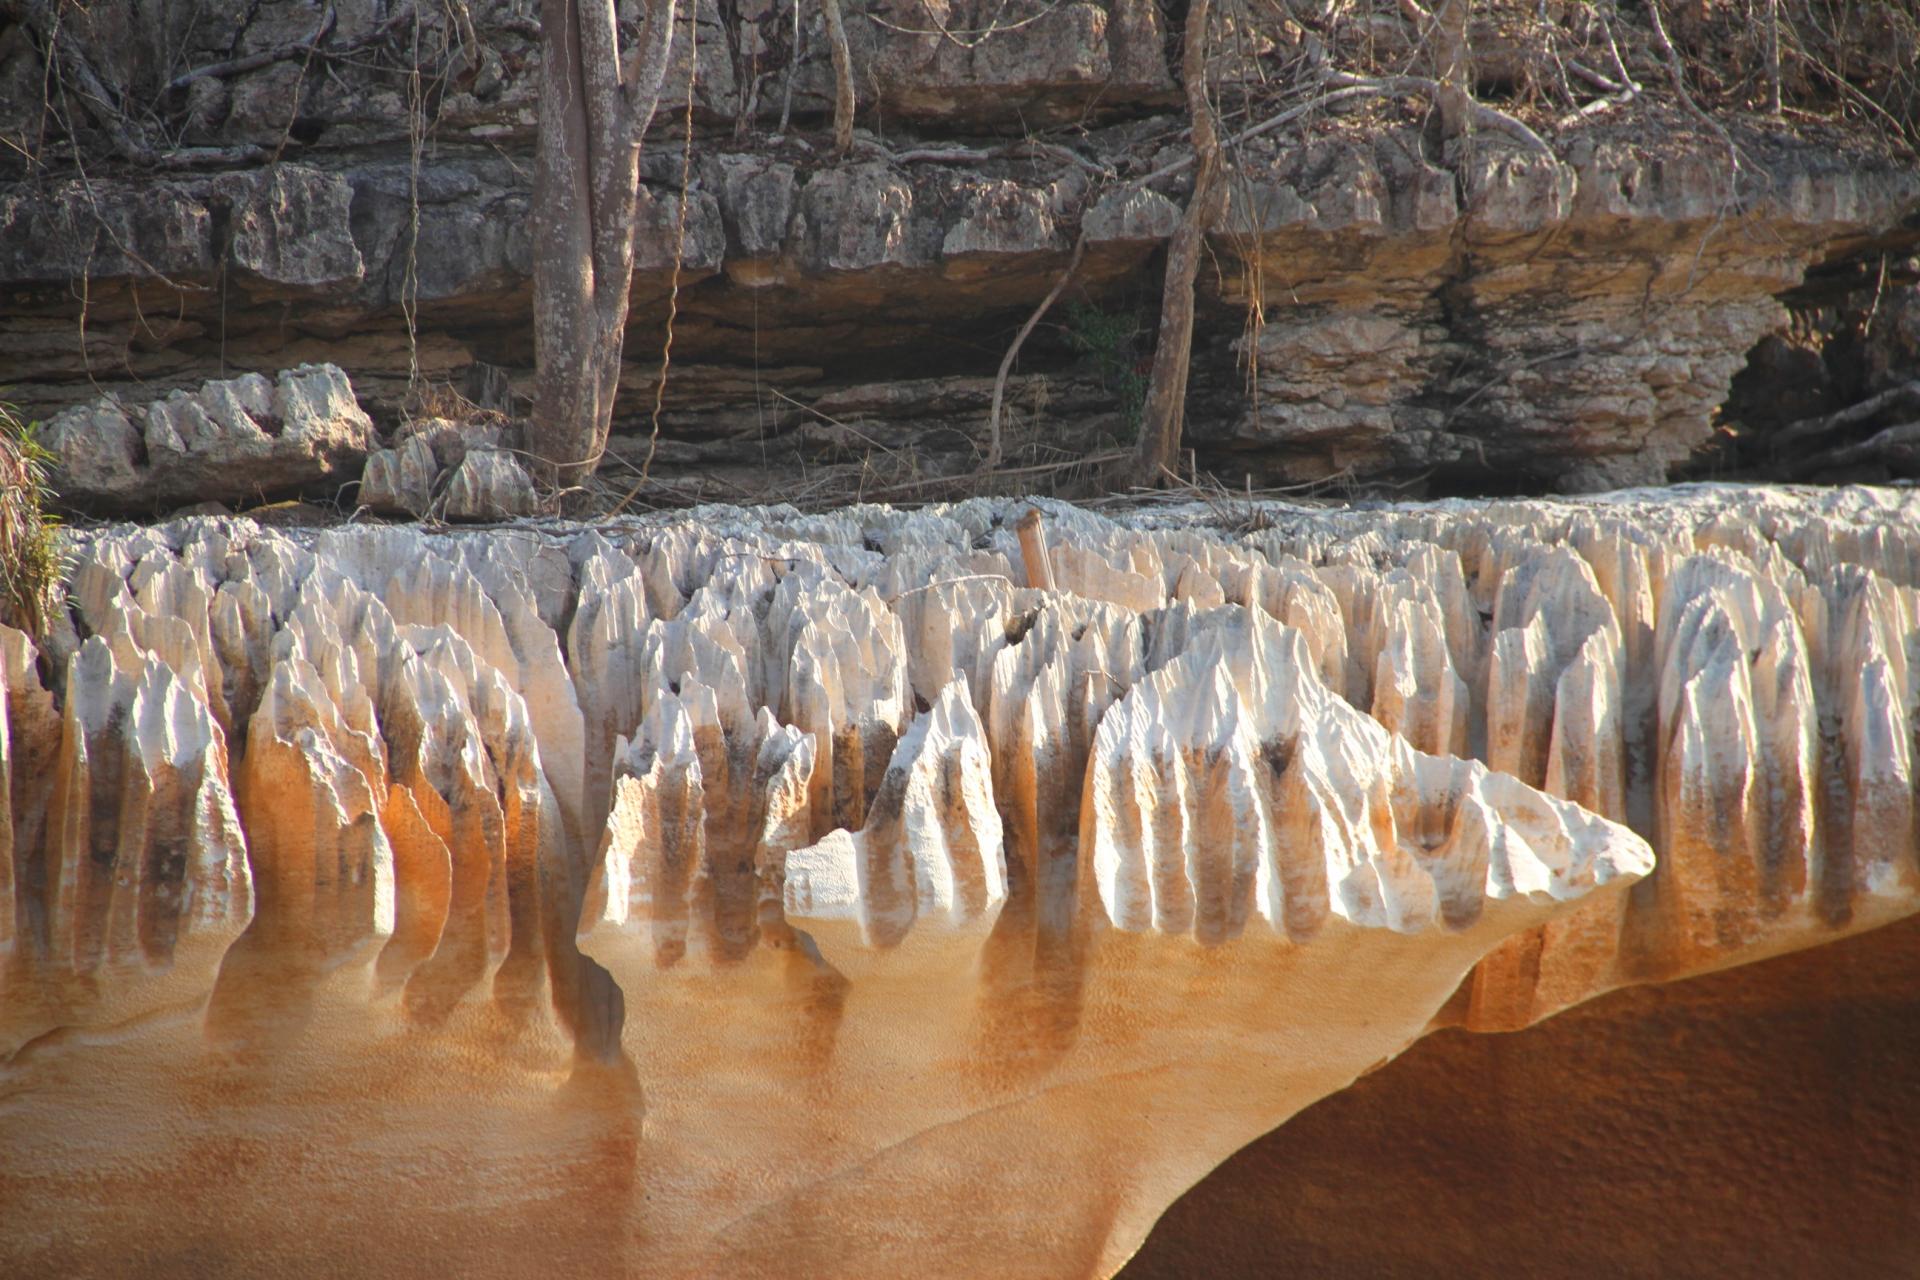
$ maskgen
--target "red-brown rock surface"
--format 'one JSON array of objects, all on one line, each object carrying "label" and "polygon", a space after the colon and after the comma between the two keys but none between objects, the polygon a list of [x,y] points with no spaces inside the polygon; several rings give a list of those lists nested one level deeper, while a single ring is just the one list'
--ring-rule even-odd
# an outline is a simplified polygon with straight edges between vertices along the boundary
[{"label": "red-brown rock surface", "polygon": [[1598,1276],[1689,1278],[1920,1276],[1920,922],[1909,920],[1838,944],[1676,984],[1626,989],[1509,1036],[1440,1032],[1229,1160],[1168,1210],[1123,1280],[1233,1280],[1292,1275],[1331,1280],[1376,1280],[1453,1275],[1582,1280]]}]

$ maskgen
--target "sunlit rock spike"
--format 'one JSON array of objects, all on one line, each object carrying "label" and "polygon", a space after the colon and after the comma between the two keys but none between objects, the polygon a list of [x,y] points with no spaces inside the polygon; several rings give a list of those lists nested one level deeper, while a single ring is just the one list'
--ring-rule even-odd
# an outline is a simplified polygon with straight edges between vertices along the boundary
[{"label": "sunlit rock spike", "polygon": [[460,714],[443,738],[461,734],[457,764],[452,770],[452,839],[447,841],[452,867],[452,885],[442,945],[410,981],[408,995],[420,1017],[438,1016],[451,998],[469,989],[486,965],[499,962],[493,974],[493,999],[517,1016],[546,1013],[547,883],[558,869],[563,884],[571,873],[566,820],[547,779],[528,706],[508,676],[479,656],[451,626],[401,627],[401,637],[458,703]]},{"label": "sunlit rock spike", "polygon": [[1676,968],[1695,967],[1753,942],[1759,936],[1755,906],[1759,899],[1757,784],[1752,709],[1743,657],[1734,646],[1722,644],[1684,688],[1660,765],[1661,868],[1658,884],[1656,945]]},{"label": "sunlit rock spike", "polygon": [[1617,822],[1627,822],[1627,746],[1625,736],[1619,635],[1610,624],[1591,633],[1572,662],[1562,671],[1554,689],[1543,789]]},{"label": "sunlit rock spike", "polygon": [[1346,659],[1345,670],[1339,683],[1330,687],[1362,711],[1371,711],[1373,699],[1373,679],[1379,653],[1386,643],[1387,636],[1379,615],[1381,577],[1368,562],[1331,564],[1319,570],[1316,575],[1330,590],[1338,603],[1345,636]]},{"label": "sunlit rock spike", "polygon": [[1182,601],[1151,610],[1138,616],[1141,645],[1140,665],[1143,675],[1158,671],[1191,648],[1200,634],[1222,624],[1222,619],[1230,616],[1227,610],[1203,610]]},{"label": "sunlit rock spike", "polygon": [[596,585],[597,575],[583,582],[581,597],[567,637],[568,664],[583,717],[583,820],[589,830],[603,820],[610,807],[610,788],[616,738],[632,733],[645,711],[647,687],[643,676],[641,640],[650,619],[644,585],[637,572]]},{"label": "sunlit rock spike", "polygon": [[716,532],[701,524],[684,522],[671,525],[658,532],[636,558],[640,573],[649,583],[649,602],[658,617],[672,618],[698,588],[711,582],[740,579],[756,591],[769,584],[770,567],[754,532],[742,538],[725,529]]},{"label": "sunlit rock spike", "polygon": [[1768,543],[1765,533],[1746,517],[1727,511],[1718,511],[1709,515],[1694,526],[1692,536],[1693,544],[1702,550],[1718,547],[1733,551],[1749,559],[1757,557]]},{"label": "sunlit rock spike", "polygon": [[315,714],[324,713],[329,741],[364,775],[369,793],[377,797],[386,794],[386,751],[375,716],[373,696],[380,686],[380,669],[397,647],[390,642],[362,669],[362,648],[348,643],[330,613],[311,599],[305,599],[276,635],[272,645],[272,670],[276,676],[282,667],[297,667],[296,688],[320,700]]},{"label": "sunlit rock spike", "polygon": [[[223,735],[205,703],[161,666],[149,663],[136,690],[130,718],[151,792],[146,838],[150,845],[148,895],[140,904],[139,930],[148,959],[163,959],[173,937],[192,931],[226,929],[225,942],[243,926],[251,911],[249,873],[237,815],[227,788],[228,755]],[[172,881],[176,861],[179,865],[179,884]]]},{"label": "sunlit rock spike", "polygon": [[1811,887],[1809,878],[1816,853],[1819,782],[1820,725],[1812,675],[1811,654],[1790,612],[1774,617],[1761,637],[1748,674],[1756,723],[1757,750],[1766,781],[1759,795],[1761,813],[1759,850],[1763,908],[1771,913],[1784,910],[1787,904],[1805,900]]},{"label": "sunlit rock spike", "polygon": [[1153,609],[1167,602],[1157,557],[1137,561],[1133,549],[1122,547],[1111,548],[1116,554],[1108,554],[1092,546],[1054,536],[1049,549],[1056,584],[1060,590],[1138,611]]},{"label": "sunlit rock spike", "polygon": [[609,838],[621,840],[603,855],[607,863],[625,862],[625,874],[608,873],[610,900],[624,880],[629,886],[628,903],[608,902],[618,924],[631,909],[647,929],[653,962],[665,968],[678,962],[686,952],[695,881],[707,875],[706,792],[692,718],[679,696],[668,694],[654,706],[635,741],[627,743],[617,759],[614,812],[609,816]]},{"label": "sunlit rock spike", "polygon": [[[428,1026],[442,1021],[461,1000],[476,990],[507,952],[511,939],[508,820],[501,781],[457,673],[451,678],[440,664],[424,661],[407,666],[421,714],[420,752],[396,769],[394,787],[405,787],[414,809],[446,851],[444,908],[439,907],[441,868],[434,844],[419,837],[404,813],[396,820],[411,839],[405,864],[396,838],[395,871],[417,870],[422,878],[397,890],[395,939],[381,954],[383,979],[406,978],[405,1006],[410,1017]],[[407,742],[405,715],[395,706],[396,733]]]},{"label": "sunlit rock spike", "polygon": [[1418,749],[1429,753],[1465,756],[1468,752],[1470,697],[1467,684],[1457,675],[1447,639],[1446,625],[1436,601],[1429,595],[1425,599],[1400,597],[1387,604],[1384,623],[1389,639],[1376,660],[1372,714],[1383,726],[1402,735]]},{"label": "sunlit rock spike", "polygon": [[1288,558],[1270,566],[1257,563],[1222,571],[1223,594],[1228,603],[1259,606],[1278,621],[1299,631],[1308,645],[1323,683],[1335,691],[1344,690],[1347,677],[1347,634],[1339,599],[1306,565]]},{"label": "sunlit rock spike", "polygon": [[416,968],[434,955],[446,925],[451,902],[453,817],[445,796],[451,792],[455,750],[449,743],[449,721],[459,714],[454,693],[407,647],[379,692],[378,710],[383,736],[389,748],[389,781],[379,818],[393,851],[395,874],[395,926],[376,964],[383,988],[404,982]]},{"label": "sunlit rock spike", "polygon": [[[1657,847],[1665,850],[1674,781],[1666,775],[1669,763],[1679,760],[1676,738],[1687,717],[1689,687],[1698,675],[1717,663],[1725,679],[1746,682],[1744,657],[1750,628],[1757,627],[1760,604],[1745,577],[1729,565],[1697,557],[1681,564],[1670,578],[1655,647],[1660,662],[1654,674],[1656,734],[1653,739],[1652,780]],[[1743,691],[1738,695],[1742,705],[1751,703],[1751,695]],[[1710,762],[1701,760],[1695,767],[1705,769]]]},{"label": "sunlit rock spike", "polygon": [[872,573],[853,585],[872,588],[884,599],[895,603],[934,584],[1002,580],[1010,585],[1016,577],[1024,579],[1007,555],[995,550],[929,550],[907,550],[891,555],[876,564]]},{"label": "sunlit rock spike", "polygon": [[[1259,744],[1243,726],[1239,697],[1224,670],[1188,704],[1184,723],[1171,725],[1153,719],[1159,708],[1153,698],[1125,698],[1102,723],[1088,784],[1095,819],[1089,850],[1094,876],[1112,924],[1126,930],[1192,935],[1204,945],[1218,945],[1238,936],[1255,906],[1262,879],[1262,868],[1272,860],[1273,825],[1257,796]],[[1099,817],[1124,814],[1108,833]]]},{"label": "sunlit rock spike", "polygon": [[1598,587],[1594,574],[1584,559],[1564,547],[1543,548],[1512,566],[1498,588],[1492,624],[1494,634],[1525,626],[1537,618],[1543,622],[1551,648],[1554,679],[1592,633],[1605,629],[1618,630],[1612,606]]},{"label": "sunlit rock spike", "polygon": [[582,911],[582,942],[614,963],[623,937],[639,935],[654,966],[671,967],[690,954],[715,964],[740,960],[765,936],[783,946],[791,937],[781,918],[767,916],[768,897],[779,898],[786,853],[809,839],[808,789],[814,740],[800,729],[777,724],[765,710],[743,730],[725,726],[714,691],[689,678],[678,693],[666,693],[653,705],[632,742],[623,742],[615,761],[614,800]]},{"label": "sunlit rock spike", "polygon": [[[1164,847],[1170,838],[1207,864],[1201,876],[1190,863],[1187,887],[1241,883],[1236,841],[1186,841],[1185,832],[1199,820],[1195,802],[1257,805],[1262,811],[1235,824],[1259,857],[1278,862],[1247,877],[1248,890],[1273,929],[1297,934],[1313,927],[1315,903],[1288,903],[1285,886],[1323,886],[1326,912],[1355,924],[1412,933],[1437,923],[1478,919],[1478,899],[1571,899],[1597,885],[1646,873],[1652,859],[1626,831],[1474,764],[1421,755],[1318,685],[1298,635],[1236,608],[1218,625],[1200,631],[1191,650],[1140,682],[1103,720],[1095,743],[1082,819],[1089,893],[1115,928],[1164,930],[1184,914],[1158,905],[1179,898],[1156,868],[1172,861]],[[1504,823],[1491,834],[1427,822],[1426,805],[1454,813],[1471,793]],[[1242,787],[1229,774],[1199,787],[1176,760],[1205,769],[1227,761],[1249,775]],[[1306,826],[1310,839],[1299,843],[1266,835]],[[1309,871],[1286,865],[1304,856],[1318,857],[1322,867]]]},{"label": "sunlit rock spike", "polygon": [[744,603],[729,610],[716,601],[708,602],[704,589],[694,597],[703,607],[690,606],[672,621],[651,621],[641,635],[637,660],[641,688],[652,692],[682,688],[691,682],[704,688],[716,704],[717,726],[739,739],[748,736],[756,709],[767,702],[760,681],[764,666],[760,652],[760,632],[750,605]]},{"label": "sunlit rock spike", "polygon": [[251,723],[236,786],[256,883],[258,936],[267,946],[308,948],[313,954],[340,960],[356,957],[370,961],[395,925],[392,851],[378,822],[379,801],[365,771],[338,747],[344,727],[317,670],[296,657],[278,663]]},{"label": "sunlit rock spike", "polygon": [[199,692],[226,734],[231,735],[234,723],[227,701],[219,658],[213,643],[210,612],[216,586],[203,554],[194,556],[195,564],[172,556],[148,555],[134,565],[127,582],[134,599],[148,618],[173,620],[191,642],[192,662],[176,661],[161,649],[180,649],[181,640],[170,638],[162,643],[150,636],[145,645]]},{"label": "sunlit rock spike", "polygon": [[976,710],[984,713],[994,657],[1007,642],[1007,624],[1012,616],[1014,587],[1007,578],[967,576],[914,583],[891,599],[891,607],[901,623],[911,690],[919,701],[930,706],[956,673],[965,676],[976,697]]},{"label": "sunlit rock spike", "polygon": [[814,765],[812,738],[794,727],[779,725],[768,710],[762,707],[755,724],[756,747],[751,771],[744,783],[746,816],[743,828],[753,841],[754,867],[759,886],[756,907],[759,937],[766,945],[790,948],[794,943],[793,931],[783,912],[786,855],[810,841],[809,784]]},{"label": "sunlit rock spike", "polygon": [[1443,625],[1448,651],[1455,672],[1470,685],[1476,683],[1485,657],[1486,637],[1484,628],[1476,611],[1456,552],[1425,541],[1412,543],[1401,566],[1408,576],[1431,592]]},{"label": "sunlit rock spike", "polygon": [[1234,557],[1223,548],[1186,533],[1165,533],[1164,540],[1167,545],[1162,556],[1165,568],[1165,598],[1201,608],[1216,608],[1227,602],[1227,594],[1221,585],[1221,577],[1249,561]]},{"label": "sunlit rock spike", "polygon": [[255,710],[270,667],[274,624],[270,601],[263,591],[249,579],[222,581],[209,607],[209,636],[216,659],[216,669],[233,730],[243,728]]},{"label": "sunlit rock spike", "polygon": [[1494,635],[1490,653],[1486,700],[1486,763],[1493,769],[1510,773],[1534,787],[1545,783],[1558,679],[1551,639],[1544,619],[1537,615],[1526,626],[1503,631]]},{"label": "sunlit rock spike", "polygon": [[990,744],[994,794],[1005,819],[1004,851],[1022,909],[1051,882],[1051,866],[1072,857],[1085,764],[1093,735],[1107,709],[1137,677],[1140,659],[1136,652],[1139,622],[1107,605],[1034,592],[1015,599],[1035,602],[993,657],[984,719]]},{"label": "sunlit rock spike", "polygon": [[[39,993],[0,1017],[0,1042],[32,1029],[35,1017],[86,1025],[109,1023],[176,1002],[205,997],[222,953],[246,924],[253,902],[247,854],[228,787],[223,735],[202,699],[156,660],[144,656],[129,670],[99,636],[89,640],[69,659],[64,706],[57,719],[32,673],[32,648],[18,632],[0,642],[6,697],[7,868],[10,887],[32,886],[37,901],[27,911],[10,902],[8,939],[18,953],[14,971]],[[45,791],[20,773],[28,762],[51,777]]]},{"label": "sunlit rock spike", "polygon": [[[585,724],[576,689],[562,654],[560,639],[551,622],[559,618],[561,603],[551,597],[572,587],[563,556],[541,554],[538,543],[512,561],[479,549],[493,544],[463,540],[461,563],[479,584],[499,615],[515,665],[505,673],[523,698],[535,739],[539,744],[542,769],[574,838],[591,843],[584,833],[585,778],[584,773]],[[528,573],[528,560],[542,573]],[[564,577],[564,586],[550,579]]]},{"label": "sunlit rock spike", "polygon": [[571,567],[571,575],[580,597],[591,591],[603,591],[615,581],[636,574],[638,569],[630,555],[596,528],[587,528],[568,539],[565,545],[565,553]]},{"label": "sunlit rock spike", "polygon": [[[1915,787],[1912,733],[1898,676],[1885,658],[1877,653],[1866,661],[1841,715],[1841,757],[1851,811],[1833,816],[1835,829],[1816,872],[1827,916],[1841,921],[1851,915],[1851,898],[1858,893],[1913,894],[1920,886],[1920,863],[1915,862]],[[1835,865],[1843,849],[1849,865]]]},{"label": "sunlit rock spike", "polygon": [[86,544],[79,552],[68,573],[67,604],[89,630],[97,632],[112,626],[117,616],[122,614],[132,600],[132,593],[127,589],[125,577],[132,563],[118,539],[102,538]]},{"label": "sunlit rock spike", "polygon": [[768,615],[767,692],[781,720],[809,732],[814,738],[814,768],[811,780],[812,833],[817,839],[836,826],[850,829],[864,824],[867,803],[879,785],[910,710],[910,694],[901,622],[871,591],[856,592],[832,580],[791,575],[775,589]]},{"label": "sunlit rock spike", "polygon": [[312,574],[316,559],[314,554],[286,539],[256,529],[228,559],[227,580],[248,580],[266,595],[273,615],[277,618],[287,617],[295,606],[300,585]]},{"label": "sunlit rock spike", "polygon": [[121,859],[118,797],[128,765],[126,721],[135,691],[135,675],[123,667],[105,641],[93,636],[68,663],[61,739],[49,811],[44,859],[47,955],[54,966],[69,972],[89,972],[101,961],[105,944],[106,919]]},{"label": "sunlit rock spike", "polygon": [[394,568],[381,596],[397,623],[430,626],[447,625],[462,637],[480,659],[497,669],[515,675],[520,663],[499,610],[475,576],[463,566],[438,555],[413,552]]},{"label": "sunlit rock spike", "polygon": [[955,679],[901,737],[864,827],[858,832],[836,830],[821,841],[786,855],[784,892],[787,919],[808,933],[829,963],[851,977],[890,961],[950,971],[984,943],[1008,894],[1000,822],[993,798],[987,740],[964,679]]},{"label": "sunlit rock spike", "polygon": [[1831,688],[1837,702],[1845,699],[1853,685],[1855,672],[1875,658],[1885,661],[1894,689],[1903,696],[1912,687],[1905,638],[1913,629],[1912,608],[1904,607],[1899,590],[1871,573],[1854,566],[1840,566],[1822,584],[1828,607],[1826,625],[1822,632]]},{"label": "sunlit rock spike", "polygon": [[1614,519],[1576,519],[1569,528],[1569,544],[1584,557],[1594,576],[1595,584],[1610,604],[1630,650],[1638,628],[1652,628],[1657,598],[1665,579],[1667,556],[1657,539],[1642,529]]}]

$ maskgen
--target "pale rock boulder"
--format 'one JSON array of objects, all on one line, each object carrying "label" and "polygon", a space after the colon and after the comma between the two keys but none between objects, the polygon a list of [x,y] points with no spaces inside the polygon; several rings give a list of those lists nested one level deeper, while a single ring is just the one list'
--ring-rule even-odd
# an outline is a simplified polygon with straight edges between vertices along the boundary
[{"label": "pale rock boulder", "polygon": [[359,491],[359,505],[378,512],[414,516],[432,515],[459,521],[499,520],[534,514],[538,504],[532,479],[519,458],[505,448],[503,426],[483,421],[457,422],[440,417],[407,422],[396,432],[393,447],[374,451],[368,456]]}]

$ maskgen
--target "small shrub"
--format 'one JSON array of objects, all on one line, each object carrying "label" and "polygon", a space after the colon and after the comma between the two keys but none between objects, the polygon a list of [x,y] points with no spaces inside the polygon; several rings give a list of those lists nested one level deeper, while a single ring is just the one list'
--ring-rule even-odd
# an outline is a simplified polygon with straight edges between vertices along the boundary
[{"label": "small shrub", "polygon": [[37,637],[45,634],[60,598],[61,565],[57,542],[57,522],[47,509],[54,497],[47,480],[54,459],[37,439],[35,426],[24,422],[10,405],[0,403],[0,619]]},{"label": "small shrub", "polygon": [[1074,349],[1089,357],[1102,386],[1115,396],[1130,438],[1138,438],[1149,383],[1148,368],[1140,351],[1145,330],[1138,311],[1107,311],[1089,304],[1075,303],[1066,310],[1066,338]]}]

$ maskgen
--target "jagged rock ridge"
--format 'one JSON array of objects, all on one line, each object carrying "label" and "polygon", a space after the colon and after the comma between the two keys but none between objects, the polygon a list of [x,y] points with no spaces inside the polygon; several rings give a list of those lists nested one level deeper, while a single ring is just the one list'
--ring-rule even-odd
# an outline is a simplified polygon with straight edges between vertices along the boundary
[{"label": "jagged rock ridge", "polygon": [[[920,512],[707,509],[693,518],[455,533],[349,527],[298,536],[210,519],[77,535],[68,613],[40,651],[14,632],[5,641],[4,1035],[16,1098],[0,1187],[42,1211],[0,1247],[28,1268],[70,1237],[110,1252],[130,1229],[196,1248],[345,1193],[373,1224],[332,1260],[402,1274],[383,1214],[460,1224],[502,1194],[629,1225],[581,1244],[601,1264],[737,1274],[875,1270],[911,1256],[940,1272],[995,1256],[1013,1273],[1111,1272],[1176,1194],[1232,1150],[1441,1024],[1513,1028],[1617,985],[1681,976],[1835,938],[1920,908],[1913,769],[1920,562],[1910,495],[1857,489],[1822,495],[1703,489],[1585,504],[1445,505],[1346,512],[1251,507],[1239,533],[1192,514],[1116,521],[1048,504],[1055,592],[1026,589],[1012,506],[982,500]],[[144,1115],[233,1135],[287,1122],[294,1099],[377,1127],[348,1192],[323,1164],[232,1187],[216,1217],[134,1189],[188,1156]],[[394,1180],[456,1100],[467,1126],[501,1121],[504,1147],[480,1157],[472,1190],[426,1206]],[[994,1212],[995,1242],[940,1243],[956,1220],[1050,1188],[1046,1218]],[[71,1150],[72,1107],[115,1115],[115,1153]],[[120,1188],[113,1221],[70,1206],[74,1179]],[[485,1231],[433,1263],[511,1272],[511,1259],[473,1253]],[[574,1123],[624,1133],[615,1148],[560,1138]],[[312,1262],[324,1233],[266,1246]],[[714,1207],[732,1204],[751,1230],[714,1230]]]}]

